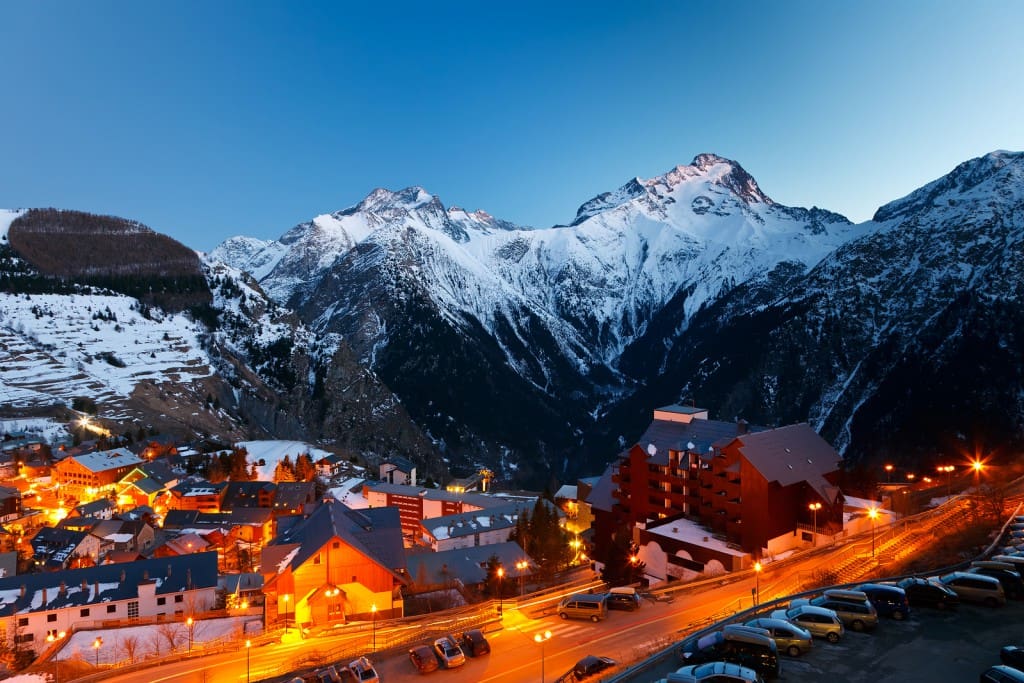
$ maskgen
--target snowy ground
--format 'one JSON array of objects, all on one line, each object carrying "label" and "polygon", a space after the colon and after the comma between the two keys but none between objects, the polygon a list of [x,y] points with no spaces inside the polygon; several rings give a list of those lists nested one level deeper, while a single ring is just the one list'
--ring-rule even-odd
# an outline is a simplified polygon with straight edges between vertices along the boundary
[{"label": "snowy ground", "polygon": [[[247,461],[251,464],[256,463],[259,481],[273,481],[274,472],[276,464],[288,456],[293,463],[300,454],[308,454],[312,459],[314,463],[321,458],[330,455],[330,452],[317,448],[305,442],[297,441],[274,440],[241,441],[236,446],[245,448],[248,454]],[[262,460],[266,463],[263,465],[257,464]]]},{"label": "snowy ground", "polygon": [[50,419],[38,418],[26,418],[24,419],[8,419],[0,420],[0,434],[6,434],[24,432],[51,444],[70,435],[65,423],[58,422]]},{"label": "snowy ground", "polygon": [[[162,656],[187,650],[189,641],[188,627],[183,621],[99,631],[93,630],[76,632],[56,656],[56,659],[65,660],[80,658],[92,662],[96,654],[91,645],[97,636],[102,637],[102,646],[99,652],[99,662],[108,664],[130,659],[129,652],[134,649],[134,659],[142,659],[152,656]],[[235,617],[197,621],[193,627],[192,648],[198,648],[204,645],[240,639],[247,622],[251,622],[249,636],[260,628],[260,616]]]}]

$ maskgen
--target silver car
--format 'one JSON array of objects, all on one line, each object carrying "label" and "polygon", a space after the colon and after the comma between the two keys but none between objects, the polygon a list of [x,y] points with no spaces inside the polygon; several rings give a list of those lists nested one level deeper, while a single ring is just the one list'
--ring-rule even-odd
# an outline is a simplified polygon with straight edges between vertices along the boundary
[{"label": "silver car", "polygon": [[776,610],[771,613],[771,618],[788,621],[810,632],[812,636],[824,638],[833,643],[838,642],[845,632],[844,625],[834,611],[812,605],[804,604],[785,609]]},{"label": "silver car", "polygon": [[434,650],[443,667],[446,668],[452,668],[464,665],[466,661],[465,655],[452,636],[444,636],[434,641]]},{"label": "silver car", "polygon": [[776,643],[779,652],[788,654],[789,656],[796,657],[811,650],[813,646],[813,640],[812,635],[808,630],[789,621],[767,617],[762,617],[746,622],[746,626],[755,627],[767,630],[770,636]]}]

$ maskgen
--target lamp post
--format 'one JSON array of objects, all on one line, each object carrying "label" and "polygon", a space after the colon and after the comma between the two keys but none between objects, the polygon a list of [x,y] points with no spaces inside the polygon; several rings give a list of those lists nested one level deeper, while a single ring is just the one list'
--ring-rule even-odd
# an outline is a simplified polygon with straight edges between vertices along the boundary
[{"label": "lamp post", "polygon": [[193,639],[193,629],[194,621],[192,616],[189,616],[186,621],[188,629],[188,655],[191,656],[192,647]]},{"label": "lamp post", "polygon": [[541,645],[542,655],[541,659],[542,671],[541,683],[545,683],[545,643],[553,636],[549,630],[542,634],[538,633],[534,635],[534,641]]},{"label": "lamp post", "polygon": [[251,640],[245,640],[246,653],[247,675],[246,679],[247,683],[250,683],[250,675],[251,669],[250,664],[251,660],[250,658],[251,644]]},{"label": "lamp post", "polygon": [[891,484],[891,475],[894,468],[895,467],[891,464],[884,465],[884,469],[887,475],[887,482]]},{"label": "lamp post", "polygon": [[521,591],[521,599],[524,595],[524,587],[525,571],[529,566],[527,560],[520,560],[522,561],[517,561],[516,566],[519,574]]},{"label": "lamp post", "polygon": [[974,481],[976,487],[980,484],[980,475],[985,466],[982,461],[976,458],[977,459],[973,460],[971,466],[974,472]]},{"label": "lamp post", "polygon": [[285,605],[285,633],[288,633],[289,625],[289,600],[290,596],[286,593],[283,598]]},{"label": "lamp post", "polygon": [[498,613],[499,617],[503,617],[503,583],[504,571],[503,567],[498,567],[497,571],[497,575],[499,580],[499,585],[498,589],[499,595],[499,600]]},{"label": "lamp post", "polygon": [[96,637],[92,643],[92,647],[94,650],[94,657],[95,667],[98,668],[99,656],[99,650],[102,645],[103,641],[102,637]]},{"label": "lamp post", "polygon": [[809,504],[808,507],[813,513],[813,528],[812,543],[813,547],[816,547],[816,541],[817,529],[816,518],[817,512],[822,508],[822,504],[816,501]]},{"label": "lamp post", "polygon": [[951,475],[955,468],[953,465],[946,465],[937,467],[938,472],[947,474],[947,498],[951,496]]},{"label": "lamp post", "polygon": [[873,506],[868,509],[868,515],[871,520],[872,536],[872,557],[874,557],[876,548],[875,541],[875,522],[878,516],[878,507]]},{"label": "lamp post", "polygon": [[375,653],[376,649],[376,620],[377,606],[373,603],[371,607],[372,621],[372,647],[371,651]]},{"label": "lamp post", "polygon": [[755,607],[759,605],[759,577],[761,572],[763,568],[760,562],[758,561],[754,563],[755,579],[755,584],[754,603]]}]

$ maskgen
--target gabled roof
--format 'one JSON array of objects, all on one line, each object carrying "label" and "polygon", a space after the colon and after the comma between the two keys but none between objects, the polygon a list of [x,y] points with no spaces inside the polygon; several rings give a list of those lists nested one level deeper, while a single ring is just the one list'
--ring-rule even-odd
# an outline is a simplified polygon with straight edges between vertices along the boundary
[{"label": "gabled roof", "polygon": [[827,502],[835,502],[839,491],[825,479],[825,475],[837,471],[841,466],[842,460],[833,447],[805,423],[802,423],[742,436],[734,439],[740,443],[739,451],[761,474],[769,482],[778,482],[782,487],[805,481]]},{"label": "gabled roof", "polygon": [[615,470],[614,464],[609,464],[602,475],[598,478],[586,500],[592,509],[609,512],[613,509],[615,502],[613,493],[616,489],[616,484],[611,480]]},{"label": "gabled roof", "polygon": [[[437,539],[457,538],[493,530],[514,528],[520,515],[525,512],[530,515],[537,501],[522,500],[510,502],[503,506],[478,511],[447,515],[420,521],[421,526]],[[547,499],[540,499],[550,512],[559,517],[564,517],[564,513]]]},{"label": "gabled roof", "polygon": [[40,562],[46,566],[55,567],[63,567],[89,535],[89,532],[43,526],[31,540],[35,560]]},{"label": "gabled roof", "polygon": [[474,584],[484,582],[487,577],[487,563],[492,557],[496,557],[505,569],[507,578],[518,578],[514,564],[525,559],[533,568],[537,565],[516,542],[506,542],[491,545],[479,546],[439,552],[425,552],[409,554],[407,560],[410,579],[421,587],[440,584],[459,578],[464,584]]},{"label": "gabled roof", "polygon": [[260,506],[260,496],[273,496],[278,486],[272,482],[258,481],[238,481],[227,483],[222,495],[221,507],[224,509]]},{"label": "gabled roof", "polygon": [[126,448],[116,448],[111,450],[94,452],[71,456],[73,460],[93,473],[99,473],[123,467],[137,465],[144,462]]},{"label": "gabled roof", "polygon": [[283,509],[294,509],[299,508],[304,504],[312,499],[315,489],[314,482],[283,482],[278,485],[277,492],[274,501],[274,508]]},{"label": "gabled roof", "polygon": [[74,508],[81,516],[86,517],[94,515],[101,512],[114,509],[114,504],[107,498],[101,498],[87,503],[80,504]]},{"label": "gabled roof", "polygon": [[408,579],[398,570],[405,570],[405,558],[399,512],[397,508],[389,507],[354,510],[336,501],[330,500],[320,505],[309,517],[288,530],[275,540],[274,545],[297,545],[298,547],[285,566],[278,568],[279,573],[287,566],[297,568],[322,549],[327,542],[336,537],[392,573],[403,582]]},{"label": "gabled roof", "polygon": [[[670,450],[683,451],[699,454],[708,452],[712,445],[722,440],[738,436],[741,428],[740,423],[703,419],[694,419],[688,422],[681,422],[654,419],[636,443],[648,453],[652,444],[656,452],[648,457],[648,462],[654,465],[663,466],[668,465],[668,454]],[[744,424],[743,428],[751,432],[760,431],[767,428]],[[620,454],[620,458],[628,455],[628,448]],[[686,410],[697,410],[688,408],[682,407]]]},{"label": "gabled roof", "polygon": [[411,473],[415,468],[415,464],[406,458],[396,455],[392,455],[385,459],[382,465],[390,464],[402,471],[406,473]]},{"label": "gabled roof", "polygon": [[0,616],[59,609],[65,607],[95,604],[138,597],[138,585],[144,582],[156,582],[156,595],[161,595],[217,586],[217,553],[211,552],[117,564],[109,564],[86,568],[0,578]]}]

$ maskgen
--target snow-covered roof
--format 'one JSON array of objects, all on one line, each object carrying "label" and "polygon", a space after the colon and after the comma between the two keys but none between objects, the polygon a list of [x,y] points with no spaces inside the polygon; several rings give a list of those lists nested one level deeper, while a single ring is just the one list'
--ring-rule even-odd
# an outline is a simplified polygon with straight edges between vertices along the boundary
[{"label": "snow-covered roof", "polygon": [[97,473],[129,466],[134,466],[144,462],[136,455],[124,447],[110,450],[71,456],[73,460],[92,472]]}]

